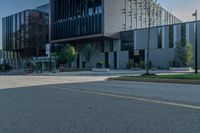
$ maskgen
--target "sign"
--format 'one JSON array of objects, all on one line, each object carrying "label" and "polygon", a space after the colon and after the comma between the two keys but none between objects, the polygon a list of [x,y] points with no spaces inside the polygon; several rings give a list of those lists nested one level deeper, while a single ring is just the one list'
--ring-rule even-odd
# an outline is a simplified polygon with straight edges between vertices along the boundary
[{"label": "sign", "polygon": [[134,51],[134,56],[139,56],[140,54],[140,52],[138,51]]},{"label": "sign", "polygon": [[51,45],[50,44],[46,44],[46,55],[50,55],[51,49]]}]

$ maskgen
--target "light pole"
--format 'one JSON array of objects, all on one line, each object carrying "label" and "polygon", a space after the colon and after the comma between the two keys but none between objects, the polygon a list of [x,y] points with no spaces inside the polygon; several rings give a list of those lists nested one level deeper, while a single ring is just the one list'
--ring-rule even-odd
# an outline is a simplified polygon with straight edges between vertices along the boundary
[{"label": "light pole", "polygon": [[196,28],[195,33],[195,74],[198,74],[198,44],[197,46],[198,42],[197,38],[198,28],[197,20],[198,18],[197,19],[198,15],[197,9],[194,14],[192,16],[196,17],[195,18],[195,30]]},{"label": "light pole", "polygon": [[49,63],[49,70],[51,73],[52,69],[52,63],[51,50],[51,42],[50,44],[49,57],[50,62]]}]

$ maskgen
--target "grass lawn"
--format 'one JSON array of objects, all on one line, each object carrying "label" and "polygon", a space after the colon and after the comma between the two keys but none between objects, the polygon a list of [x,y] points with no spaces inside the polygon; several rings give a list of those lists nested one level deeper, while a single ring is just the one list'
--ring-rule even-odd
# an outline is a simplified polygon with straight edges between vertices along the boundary
[{"label": "grass lawn", "polygon": [[150,78],[165,79],[181,79],[196,80],[200,80],[200,74],[196,75],[197,74],[179,74],[177,75],[163,75],[149,76],[140,76],[137,78]]},{"label": "grass lawn", "polygon": [[196,75],[197,74],[178,74],[180,75],[176,74],[178,75],[162,75],[148,76],[128,76],[116,77],[116,79],[122,79],[120,78],[124,79],[122,78],[129,79],[131,80],[132,79],[147,79],[145,78],[152,79],[181,79],[196,80],[200,80],[200,74]]},{"label": "grass lawn", "polygon": [[114,77],[109,79],[114,80],[130,81],[134,81],[151,82],[172,83],[183,83],[188,84],[186,83],[193,84],[200,84],[200,74],[197,75],[193,74],[181,74],[177,75],[163,75],[147,76],[128,76]]}]

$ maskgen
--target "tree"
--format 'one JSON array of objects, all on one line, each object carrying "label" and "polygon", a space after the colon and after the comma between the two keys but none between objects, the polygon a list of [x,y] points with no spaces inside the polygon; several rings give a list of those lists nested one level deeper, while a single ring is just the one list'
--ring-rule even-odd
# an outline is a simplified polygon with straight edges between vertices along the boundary
[{"label": "tree", "polygon": [[144,8],[147,14],[146,18],[148,23],[148,27],[146,28],[148,28],[147,35],[148,33],[147,42],[147,55],[146,70],[146,74],[149,75],[150,62],[149,57],[150,42],[151,36],[150,31],[152,26],[154,26],[156,20],[155,18],[157,17],[154,17],[160,15],[157,13],[156,12],[159,7],[158,3],[157,5],[157,0],[144,0]]},{"label": "tree", "polygon": [[187,44],[186,46],[182,46],[184,45],[180,42],[183,42],[182,41],[178,42],[176,46],[174,58],[177,63],[179,63],[179,65],[184,67],[191,66],[193,57],[193,49],[192,44]]},{"label": "tree", "polygon": [[58,52],[57,51],[56,56],[59,64],[62,65],[67,64],[70,68],[72,63],[76,58],[77,56],[77,54],[74,47],[70,46],[68,46],[68,47],[63,50],[64,51]]},{"label": "tree", "polygon": [[94,51],[95,49],[95,45],[89,44],[87,44],[84,48],[83,50],[84,52],[85,57],[87,62],[90,62],[91,59]]},{"label": "tree", "polygon": [[68,63],[67,62],[66,51],[62,51],[64,52],[56,52],[55,55],[57,59],[58,64],[61,65]]},{"label": "tree", "polygon": [[19,30],[17,30],[14,34],[15,39],[16,39],[18,44],[20,44],[20,42],[24,42],[24,46],[20,51],[23,57],[32,57],[36,56],[37,57],[41,55],[44,55],[45,53],[44,51],[45,45],[48,41],[48,25],[46,17],[48,16],[40,13],[32,12],[28,15],[27,20],[28,18],[27,23],[26,23],[19,25]]},{"label": "tree", "polygon": [[76,59],[77,55],[77,54],[74,47],[70,46],[66,49],[66,55],[68,66],[71,67],[72,62]]}]

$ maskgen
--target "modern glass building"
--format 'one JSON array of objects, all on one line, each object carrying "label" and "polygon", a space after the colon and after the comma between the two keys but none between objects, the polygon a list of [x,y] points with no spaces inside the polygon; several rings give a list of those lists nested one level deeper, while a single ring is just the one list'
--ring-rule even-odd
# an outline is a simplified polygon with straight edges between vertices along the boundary
[{"label": "modern glass building", "polygon": [[[134,29],[145,28],[148,26],[147,13],[145,6],[145,0],[50,0],[51,10],[51,41],[60,40],[64,40],[68,38],[88,36],[88,35],[109,36],[116,33],[120,31],[132,30]],[[155,8],[154,15],[155,20],[152,24],[152,26],[167,25],[169,24],[180,23],[181,21],[170,13],[161,7],[159,6]]]},{"label": "modern glass building", "polygon": [[[4,61],[8,63],[15,68],[23,68],[25,60],[25,55],[22,54],[26,49],[30,47],[31,43],[29,42],[27,42],[27,38],[33,33],[31,30],[30,26],[31,22],[30,20],[31,16],[41,16],[38,18],[44,19],[44,24],[45,22],[47,26],[48,24],[48,15],[46,12],[42,12],[34,9],[35,10],[27,10],[8,16],[3,18],[2,21],[2,43],[3,55]],[[47,42],[48,40],[44,41]]]},{"label": "modern glass building", "polygon": [[[104,67],[111,68],[124,68],[128,58],[127,56],[133,58],[132,54],[123,54],[129,47],[130,49],[129,44],[133,42],[133,35],[128,39],[121,39],[122,35],[121,32],[128,32],[133,30],[146,28],[148,25],[148,16],[147,11],[145,8],[145,0],[50,0],[50,41],[58,50],[62,49],[60,47],[68,45],[73,45],[76,49],[78,53],[77,61],[74,63],[74,67],[80,68],[91,67],[96,67],[97,62],[104,62]],[[182,21],[155,3],[150,3],[155,6],[152,18],[154,21],[151,25],[151,27],[179,23]],[[95,46],[95,51],[90,63],[86,63],[83,49],[86,44],[91,44]],[[139,52],[144,55],[140,56],[144,61],[145,55],[145,51],[143,50]],[[133,46],[131,51],[134,52],[134,44]],[[160,42],[162,35],[160,30]]]}]

